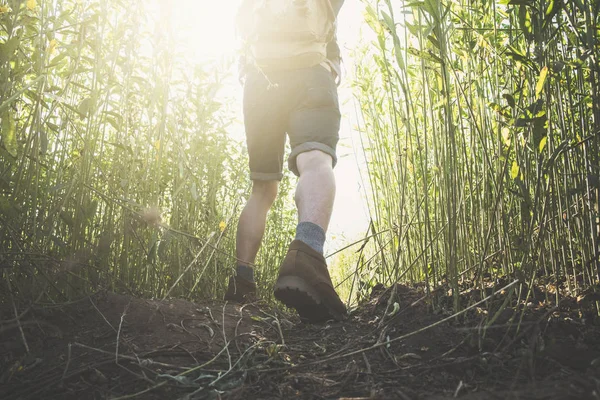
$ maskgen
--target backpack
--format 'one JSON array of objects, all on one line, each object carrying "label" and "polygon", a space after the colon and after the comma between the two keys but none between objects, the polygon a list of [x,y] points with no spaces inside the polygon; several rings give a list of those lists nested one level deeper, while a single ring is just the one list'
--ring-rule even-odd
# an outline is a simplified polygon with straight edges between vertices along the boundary
[{"label": "backpack", "polygon": [[324,62],[327,58],[327,45],[335,35],[335,15],[329,0],[242,0],[237,19],[238,30],[243,42],[243,55],[249,63],[262,70],[280,70],[310,67]]}]

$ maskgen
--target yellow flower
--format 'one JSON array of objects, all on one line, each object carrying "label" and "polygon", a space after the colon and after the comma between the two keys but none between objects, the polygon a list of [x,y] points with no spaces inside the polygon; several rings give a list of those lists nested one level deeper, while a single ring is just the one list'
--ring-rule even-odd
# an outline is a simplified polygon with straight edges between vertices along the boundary
[{"label": "yellow flower", "polygon": [[37,6],[37,1],[35,0],[27,0],[26,5],[26,7],[30,10],[34,10]]},{"label": "yellow flower", "polygon": [[222,220],[219,224],[220,231],[222,232],[224,231],[226,227],[226,223],[223,221]]},{"label": "yellow flower", "polygon": [[6,5],[0,5],[0,15],[6,13],[10,12],[11,11],[10,7],[9,7]]}]

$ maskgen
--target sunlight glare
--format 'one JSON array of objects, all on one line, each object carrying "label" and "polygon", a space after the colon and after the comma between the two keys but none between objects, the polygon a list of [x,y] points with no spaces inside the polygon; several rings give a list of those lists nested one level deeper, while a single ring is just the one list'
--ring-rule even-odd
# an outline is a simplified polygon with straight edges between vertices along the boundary
[{"label": "sunlight glare", "polygon": [[[346,0],[339,15],[338,26],[338,41],[344,62],[343,67],[344,78],[339,89],[340,107],[343,115],[338,150],[339,161],[335,171],[338,186],[335,209],[330,226],[328,242],[332,251],[350,239],[362,236],[369,225],[363,189],[360,183],[359,168],[364,168],[364,163],[359,150],[352,145],[360,143],[355,126],[357,122],[350,82],[353,78],[354,66],[353,51],[360,42],[360,34],[363,24],[362,13],[365,5],[355,0]],[[183,52],[189,61],[196,64],[225,61],[230,62],[229,71],[220,71],[229,75],[223,82],[224,87],[218,95],[223,103],[232,105],[238,121],[242,121],[241,108],[242,89],[237,79],[236,57],[239,46],[235,33],[235,16],[241,0],[214,1],[202,0],[182,0],[170,3],[170,14],[173,37],[177,50]],[[244,141],[242,122],[231,126],[229,133],[233,140]]]},{"label": "sunlight glare", "polygon": [[234,18],[240,0],[215,1],[203,0],[181,0],[173,3],[171,24],[173,28],[174,40],[189,57],[192,61],[201,63],[208,60],[212,60],[235,55],[236,49]]}]

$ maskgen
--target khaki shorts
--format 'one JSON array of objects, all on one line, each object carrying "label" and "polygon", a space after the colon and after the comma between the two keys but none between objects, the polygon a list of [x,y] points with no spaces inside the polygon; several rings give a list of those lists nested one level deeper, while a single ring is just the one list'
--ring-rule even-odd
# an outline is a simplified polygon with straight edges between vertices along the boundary
[{"label": "khaki shorts", "polygon": [[244,87],[244,120],[251,176],[251,180],[281,180],[282,176],[286,133],[290,140],[291,153],[288,159],[288,168],[297,176],[296,156],[304,151],[319,150],[332,156],[333,166],[337,163],[336,148],[339,139],[340,115],[337,88],[334,77],[330,71],[321,65],[309,68],[265,73],[254,70],[248,72]]}]

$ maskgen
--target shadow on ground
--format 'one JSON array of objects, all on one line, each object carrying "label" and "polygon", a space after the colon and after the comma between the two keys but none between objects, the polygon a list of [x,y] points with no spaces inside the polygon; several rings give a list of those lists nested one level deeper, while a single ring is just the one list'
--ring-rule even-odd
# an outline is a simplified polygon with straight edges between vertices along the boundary
[{"label": "shadow on ground", "polygon": [[[86,298],[69,305],[31,307],[20,323],[10,319],[12,312],[2,312],[0,331],[0,398],[5,399],[321,399],[600,399],[600,328],[597,317],[580,302],[564,297],[559,308],[546,298],[555,296],[538,290],[537,296],[494,315],[488,314],[484,305],[493,309],[503,302],[504,293],[459,317],[438,323],[452,314],[439,307],[434,313],[431,300],[437,296],[437,304],[452,303],[443,292],[425,294],[423,288],[397,285],[394,290],[376,287],[370,297],[344,321],[312,325],[305,324],[289,313],[259,304],[240,306],[218,302],[198,304],[180,300],[156,301],[105,293]],[[474,304],[490,292],[466,291],[461,297],[464,307]],[[30,352],[25,351],[24,339]]]}]

